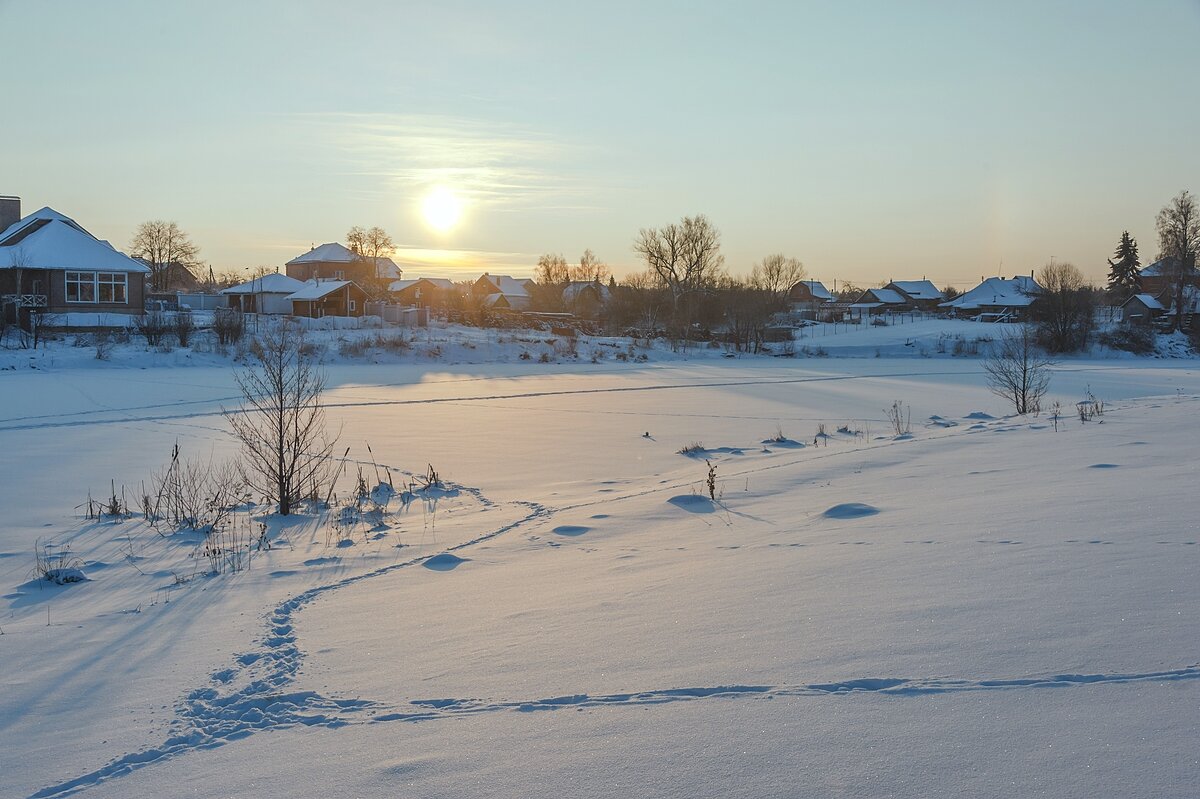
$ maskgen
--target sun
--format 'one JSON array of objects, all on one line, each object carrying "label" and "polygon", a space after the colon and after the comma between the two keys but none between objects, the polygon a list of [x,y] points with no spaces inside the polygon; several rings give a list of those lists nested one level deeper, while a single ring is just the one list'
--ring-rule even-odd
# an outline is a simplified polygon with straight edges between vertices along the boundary
[{"label": "sun", "polygon": [[442,233],[447,232],[457,225],[462,215],[463,207],[463,202],[453,191],[443,186],[436,186],[423,199],[421,205],[422,214],[427,224],[436,231]]}]

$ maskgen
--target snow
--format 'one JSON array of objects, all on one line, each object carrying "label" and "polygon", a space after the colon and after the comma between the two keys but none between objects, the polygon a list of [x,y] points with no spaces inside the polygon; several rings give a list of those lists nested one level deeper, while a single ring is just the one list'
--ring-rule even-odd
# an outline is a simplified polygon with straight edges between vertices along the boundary
[{"label": "snow", "polygon": [[900,293],[894,290],[883,288],[875,288],[864,291],[862,297],[873,297],[877,302],[874,304],[906,305],[907,301]]},{"label": "snow", "polygon": [[939,307],[967,310],[973,310],[983,307],[1026,307],[1032,303],[1040,289],[1032,277],[1018,276],[1011,279],[996,277],[987,278],[980,285],[945,303],[941,303]]},{"label": "snow", "polygon": [[930,280],[922,280],[910,280],[892,281],[888,286],[894,286],[911,298],[921,300],[944,300],[944,295]]},{"label": "snow", "polygon": [[[314,263],[352,263],[361,260],[359,256],[351,250],[338,242],[329,242],[313,248],[308,252],[294,258],[287,262],[286,266]],[[400,269],[391,258],[381,256],[372,260],[376,262],[378,276],[384,278],[400,279],[401,274]]]},{"label": "snow", "polygon": [[271,273],[222,290],[220,294],[257,294],[262,293],[291,294],[304,288],[306,283],[281,273]]},{"label": "snow", "polygon": [[148,267],[116,250],[107,242],[96,239],[73,220],[47,207],[25,217],[7,228],[0,236],[0,268],[79,269],[133,273],[149,273]]},{"label": "snow", "polygon": [[[192,554],[195,536],[158,536],[138,518],[81,519],[78,503],[139,482],[179,444],[186,454],[222,458],[236,451],[221,410],[238,402],[230,362],[214,354],[122,350],[100,363],[81,347],[1,354],[14,366],[34,355],[42,366],[1,371],[0,507],[0,796],[487,796],[1191,796],[1200,778],[1197,749],[1200,534],[1192,465],[1199,440],[1200,370],[1194,360],[1074,358],[1055,367],[1049,399],[1070,408],[1089,390],[1107,404],[1098,420],[1018,418],[986,389],[979,359],[912,351],[943,336],[1000,330],[996,324],[931,322],[820,333],[833,358],[720,358],[720,351],[650,351],[650,363],[496,361],[535,344],[489,331],[423,330],[414,344],[490,360],[458,365],[414,354],[376,363],[328,355],[329,416],[389,514],[332,541],[318,516],[264,517],[275,544],[238,575],[207,576]],[[29,579],[37,539],[68,545],[89,580],[61,587]],[[433,464],[445,487],[407,496],[380,488],[374,469],[390,468],[398,488]],[[912,407],[913,437],[896,441],[882,413],[898,398]],[[705,462],[677,454],[696,441],[717,469],[717,501],[707,498]]]},{"label": "snow", "polygon": [[799,282],[807,287],[813,298],[825,301],[832,301],[833,297],[829,291],[820,281],[812,280],[805,280]]},{"label": "snow", "polygon": [[288,299],[305,301],[320,299],[348,286],[352,285],[352,281],[344,280],[323,280],[319,281],[309,281],[289,296]]}]

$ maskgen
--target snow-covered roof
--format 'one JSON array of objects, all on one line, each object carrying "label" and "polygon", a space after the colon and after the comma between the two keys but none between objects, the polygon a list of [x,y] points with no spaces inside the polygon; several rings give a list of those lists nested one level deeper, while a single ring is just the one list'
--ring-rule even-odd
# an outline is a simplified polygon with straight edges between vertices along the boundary
[{"label": "snow-covered roof", "polygon": [[892,281],[889,285],[895,287],[912,299],[923,300],[944,300],[944,295],[930,280],[912,280]]},{"label": "snow-covered roof", "polygon": [[863,296],[859,298],[859,303],[868,295],[873,296],[879,303],[891,305],[906,305],[907,299],[897,291],[884,288],[875,288],[864,291]]},{"label": "snow-covered roof", "polygon": [[607,285],[593,281],[574,281],[567,284],[564,288],[562,294],[563,300],[569,302],[574,301],[583,292],[589,290],[595,290],[601,301],[607,301],[610,296],[610,291]]},{"label": "snow-covered roof", "polygon": [[453,288],[454,284],[451,280],[444,278],[430,278],[420,277],[411,279],[397,280],[389,284],[389,290],[393,292],[399,292],[411,287],[416,284],[422,282],[428,283],[438,289],[448,290]]},{"label": "snow-covered roof", "polygon": [[292,278],[280,273],[271,273],[241,284],[224,289],[219,293],[224,294],[257,294],[262,293],[291,294],[302,289],[306,286],[305,282]]},{"label": "snow-covered roof", "polygon": [[309,281],[303,284],[302,288],[290,295],[287,299],[304,301],[320,299],[340,289],[353,284],[353,281],[343,280],[323,280],[319,281]]},{"label": "snow-covered roof", "polygon": [[523,279],[519,280],[506,275],[491,275],[486,273],[480,278],[487,280],[498,289],[500,294],[512,296],[528,297],[528,293],[526,285],[532,281]]},{"label": "snow-covered roof", "polygon": [[1140,293],[1132,296],[1123,303],[1122,306],[1136,299],[1150,310],[1167,310],[1157,298],[1150,294]]},{"label": "snow-covered roof", "polygon": [[65,269],[79,269],[134,273],[147,273],[151,270],[145,265],[116,250],[107,242],[96,238],[73,220],[47,206],[13,223],[0,234],[0,268]]},{"label": "snow-covered roof", "polygon": [[812,296],[817,299],[825,301],[830,301],[834,298],[829,291],[820,281],[812,280],[804,280],[795,285],[804,285]]},{"label": "snow-covered roof", "polygon": [[996,277],[987,278],[978,286],[952,300],[939,304],[940,307],[970,310],[982,307],[1027,307],[1035,300],[1042,289],[1031,276],[1017,276],[1011,279]]},{"label": "snow-covered roof", "polygon": [[1174,257],[1166,257],[1154,262],[1139,271],[1141,276],[1158,277],[1167,277],[1175,275],[1178,268],[1177,261]]},{"label": "snow-covered roof", "polygon": [[374,259],[368,258],[362,258],[351,250],[338,242],[331,242],[320,245],[301,255],[287,262],[286,266],[316,263],[352,263],[360,261],[375,261],[377,268],[377,277],[399,279],[402,272],[392,259],[382,256]]}]

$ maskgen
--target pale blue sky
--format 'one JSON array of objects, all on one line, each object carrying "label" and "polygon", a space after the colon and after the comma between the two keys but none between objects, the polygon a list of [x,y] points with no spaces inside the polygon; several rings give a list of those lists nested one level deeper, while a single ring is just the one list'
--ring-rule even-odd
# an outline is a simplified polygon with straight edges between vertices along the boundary
[{"label": "pale blue sky", "polygon": [[[406,248],[399,260],[412,262],[448,249],[471,269],[529,273],[539,252],[560,251],[572,259],[589,246],[621,274],[638,266],[630,246],[638,229],[705,212],[721,230],[729,267],[741,272],[766,253],[781,251],[804,260],[813,278],[865,282],[926,276],[966,288],[984,274],[1028,272],[1050,259],[1071,260],[1099,281],[1122,228],[1140,238],[1144,261],[1154,254],[1153,216],[1181,188],[1200,191],[1200,0],[1133,2],[700,3],[262,2],[0,2],[5,109],[0,131],[0,192],[22,195],[27,211],[49,204],[122,247],[138,222],[155,217],[179,221],[217,269],[280,264],[314,244],[341,239],[352,224],[383,226]],[[432,233],[418,212],[420,197],[440,182],[469,200],[464,222],[447,234]],[[413,273],[462,275],[447,268],[417,266]]]}]

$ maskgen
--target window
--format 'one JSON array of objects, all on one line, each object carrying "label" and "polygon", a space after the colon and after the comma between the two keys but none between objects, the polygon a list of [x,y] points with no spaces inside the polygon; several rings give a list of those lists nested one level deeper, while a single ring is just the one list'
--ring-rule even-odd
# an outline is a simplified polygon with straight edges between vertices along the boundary
[{"label": "window", "polygon": [[127,275],[123,273],[97,273],[97,294],[98,302],[126,304],[127,300]]},{"label": "window", "polygon": [[339,280],[345,280],[345,270],[336,270],[334,273],[334,279]]},{"label": "window", "polygon": [[66,285],[65,292],[67,303],[104,303],[127,304],[127,273],[103,273],[66,271],[65,275]]},{"label": "window", "polygon": [[95,284],[96,274],[91,272],[75,272],[67,271],[66,276],[66,301],[76,303],[96,303]]},{"label": "window", "polygon": [[353,314],[356,310],[356,301],[351,298],[348,302],[348,311]]}]

